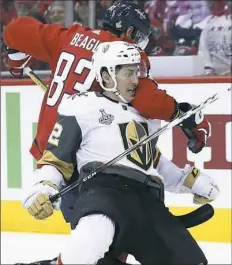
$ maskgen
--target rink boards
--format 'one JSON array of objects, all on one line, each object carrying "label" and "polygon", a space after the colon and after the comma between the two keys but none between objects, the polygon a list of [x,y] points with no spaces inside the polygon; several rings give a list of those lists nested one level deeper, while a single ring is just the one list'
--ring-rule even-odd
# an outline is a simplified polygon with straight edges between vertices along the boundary
[{"label": "rink boards", "polygon": [[[1,91],[1,168],[1,225],[2,231],[36,232],[43,233],[69,233],[69,228],[64,222],[60,213],[55,213],[49,220],[43,221],[35,221],[22,207],[20,201],[23,195],[22,190],[25,190],[29,184],[31,174],[35,167],[35,162],[30,155],[29,151],[36,129],[38,117],[43,96],[43,91],[39,88],[30,84],[17,84],[13,86],[4,82]],[[227,96],[215,103],[205,109],[205,113],[212,126],[212,135],[206,148],[196,156],[187,150],[185,137],[179,129],[175,129],[164,134],[159,140],[158,145],[162,153],[171,160],[181,167],[188,163],[193,164],[197,167],[216,178],[220,188],[220,196],[213,204],[215,211],[215,215],[210,221],[203,225],[190,229],[195,238],[200,241],[223,242],[231,242],[231,167],[232,163],[231,152],[231,126],[232,122],[231,113],[231,101],[230,94]],[[223,80],[214,80],[214,83],[199,83],[199,78],[194,80],[186,79],[185,83],[166,79],[161,81],[160,87],[167,90],[169,94],[175,97],[177,101],[182,102],[187,101],[197,104],[206,98],[216,93],[230,85]],[[192,203],[192,195],[176,195],[167,193],[166,202],[172,212],[176,214],[184,214],[192,210],[197,206]],[[200,84],[193,84],[197,82]],[[217,81],[221,83],[215,83]]]}]

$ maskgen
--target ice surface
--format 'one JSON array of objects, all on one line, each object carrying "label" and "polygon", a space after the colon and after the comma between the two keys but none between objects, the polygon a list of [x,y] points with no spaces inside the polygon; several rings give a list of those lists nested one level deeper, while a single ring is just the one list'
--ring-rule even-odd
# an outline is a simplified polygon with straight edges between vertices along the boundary
[{"label": "ice surface", "polygon": [[[58,255],[61,248],[65,243],[68,235],[35,234],[25,233],[11,233],[1,232],[1,264],[13,264],[19,262],[33,262],[38,260],[47,259],[51,259]],[[201,242],[199,243],[208,259],[209,264],[232,264],[231,251],[232,247],[231,244],[221,244]],[[126,262],[137,264],[139,263],[134,260],[134,258],[130,256]]]}]

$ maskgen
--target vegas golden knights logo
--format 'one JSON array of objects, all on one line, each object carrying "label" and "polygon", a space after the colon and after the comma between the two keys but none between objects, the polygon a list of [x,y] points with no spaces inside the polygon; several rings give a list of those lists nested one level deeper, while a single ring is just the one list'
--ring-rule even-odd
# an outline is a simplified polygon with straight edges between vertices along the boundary
[{"label": "vegas golden knights logo", "polygon": [[[131,147],[148,136],[148,128],[147,123],[138,122],[134,121],[130,121],[132,122],[119,124],[119,126],[121,134],[123,140],[124,148],[127,149]],[[152,163],[152,151],[151,144],[150,142],[146,144],[145,144],[139,148],[127,155],[127,159],[141,168],[145,170],[149,169]]]}]

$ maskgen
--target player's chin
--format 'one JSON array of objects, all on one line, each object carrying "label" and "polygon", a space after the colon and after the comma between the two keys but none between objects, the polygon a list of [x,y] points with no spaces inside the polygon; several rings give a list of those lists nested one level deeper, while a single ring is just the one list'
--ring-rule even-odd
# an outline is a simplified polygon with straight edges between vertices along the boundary
[{"label": "player's chin", "polygon": [[134,99],[135,95],[135,91],[128,91],[126,95],[126,99],[129,103],[130,102]]}]

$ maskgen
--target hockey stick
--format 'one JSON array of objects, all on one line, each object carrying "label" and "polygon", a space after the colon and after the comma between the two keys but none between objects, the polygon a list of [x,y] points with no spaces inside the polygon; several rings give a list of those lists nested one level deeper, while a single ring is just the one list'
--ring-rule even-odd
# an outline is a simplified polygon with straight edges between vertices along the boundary
[{"label": "hockey stick", "polygon": [[[50,201],[53,202],[55,201],[63,195],[68,192],[72,190],[80,185],[84,183],[88,180],[92,178],[97,174],[103,171],[110,166],[116,163],[123,158],[132,152],[139,148],[153,139],[159,136],[168,130],[179,124],[180,124],[181,127],[181,122],[188,118],[192,115],[196,113],[207,106],[208,105],[214,102],[218,99],[219,99],[220,95],[216,94],[214,94],[214,95],[208,98],[203,102],[199,105],[194,107],[188,111],[184,113],[179,117],[160,128],[154,133],[140,141],[117,156],[111,160],[104,164],[98,167],[83,178],[76,181],[71,184],[63,189],[58,193],[50,197]],[[226,88],[226,92],[231,91],[231,87],[227,89]]]},{"label": "hockey stick", "polygon": [[35,84],[39,86],[39,87],[43,89],[44,93],[48,88],[40,78],[41,77],[38,77],[30,67],[25,67],[24,70],[25,73],[33,80]]},{"label": "hockey stick", "polygon": [[186,228],[189,228],[194,227],[203,223],[207,221],[213,217],[214,213],[214,209],[211,204],[206,204],[201,206],[195,210],[189,213],[182,215],[176,216],[174,216],[178,218],[181,223],[183,223]]}]

